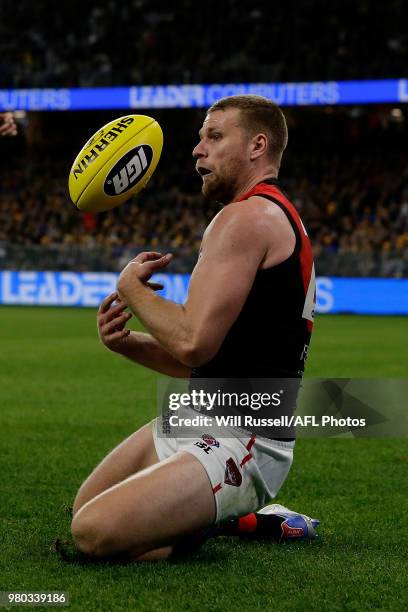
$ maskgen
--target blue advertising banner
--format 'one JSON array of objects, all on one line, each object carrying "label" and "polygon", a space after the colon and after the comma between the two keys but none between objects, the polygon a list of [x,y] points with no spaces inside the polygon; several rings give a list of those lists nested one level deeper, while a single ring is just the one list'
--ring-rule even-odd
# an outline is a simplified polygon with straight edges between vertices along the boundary
[{"label": "blue advertising banner", "polygon": [[[27,271],[0,271],[0,304],[9,305],[45,305],[52,306],[97,307],[105,296],[115,290],[118,275],[114,273]],[[342,278],[318,277],[316,313],[342,313],[396,315],[408,315],[408,279]],[[163,284],[164,289],[157,294],[177,303],[182,303],[186,300],[190,275],[186,274],[162,274],[153,275],[152,280]]]},{"label": "blue advertising banner", "polygon": [[0,89],[0,111],[20,110],[33,111],[51,111],[113,109],[125,109],[200,108],[206,108],[223,96],[252,93],[265,96],[282,106],[340,105],[382,103],[408,103],[408,79],[393,79],[346,81],[328,81],[289,83],[260,83],[188,85],[162,85],[123,87],[36,89]]},{"label": "blue advertising banner", "polygon": [[321,313],[343,313],[389,315],[408,315],[408,279],[360,278],[319,277],[317,281],[317,305],[316,312]]}]

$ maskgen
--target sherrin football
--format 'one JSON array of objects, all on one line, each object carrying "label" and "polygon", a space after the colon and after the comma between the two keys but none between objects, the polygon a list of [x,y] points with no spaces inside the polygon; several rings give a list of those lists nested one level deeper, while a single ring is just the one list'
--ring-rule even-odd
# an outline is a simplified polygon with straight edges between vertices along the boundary
[{"label": "sherrin football", "polygon": [[69,176],[69,192],[73,203],[79,210],[96,213],[114,208],[142,190],[149,181],[159,161],[163,145],[163,134],[160,126],[154,118],[143,115],[128,115],[112,121],[96,132],[84,146],[74,161]]}]

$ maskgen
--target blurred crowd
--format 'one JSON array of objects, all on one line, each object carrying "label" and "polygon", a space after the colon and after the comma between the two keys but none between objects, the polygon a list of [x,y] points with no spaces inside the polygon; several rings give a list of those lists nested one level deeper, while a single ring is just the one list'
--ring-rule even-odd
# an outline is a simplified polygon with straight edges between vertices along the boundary
[{"label": "blurred crowd", "polygon": [[408,53],[407,3],[403,0],[389,0],[385,2],[332,0],[329,4],[324,0],[288,0],[277,7],[269,0],[210,0],[200,3],[190,0],[177,0],[168,4],[157,0],[130,0],[126,2],[89,0],[85,3],[78,0],[56,5],[52,0],[37,0],[34,11],[29,0],[3,0],[0,4],[0,88],[60,87],[184,83],[301,81],[364,78],[392,78],[406,75]]},{"label": "blurred crowd", "polygon": [[166,185],[162,175],[158,175],[140,196],[117,209],[96,215],[76,211],[67,194],[67,170],[51,162],[45,163],[33,163],[28,167],[15,167],[5,176],[0,189],[0,242],[10,242],[24,246],[38,244],[43,246],[58,245],[80,245],[91,248],[100,246],[118,255],[125,249],[163,248],[175,249],[181,254],[187,255],[197,251],[206,224],[210,216],[208,208],[204,206],[200,193],[185,193],[177,186]]},{"label": "blurred crowd", "polygon": [[[114,210],[94,215],[77,211],[69,199],[67,182],[70,166],[84,140],[115,115],[115,111],[96,113],[37,113],[26,116],[26,125],[18,125],[17,136],[0,137],[0,267],[28,267],[100,270],[119,270],[140,250],[161,250],[176,253],[175,270],[189,272],[194,265],[205,228],[219,209],[219,205],[205,201],[201,193],[201,179],[195,171],[191,152],[198,139],[197,133],[203,119],[203,111],[190,109],[155,112],[154,116],[164,128],[165,144],[159,166],[146,189],[135,198]],[[282,186],[297,207],[310,235],[320,275],[408,277],[408,159],[406,153],[408,138],[408,123],[405,108],[379,107],[336,109],[285,109],[290,135],[279,176]],[[0,129],[13,134],[16,126],[3,114]]]},{"label": "blurred crowd", "polygon": [[[22,250],[33,245],[63,248],[66,254],[80,246],[83,252],[103,254],[99,265],[106,269],[119,269],[136,253],[142,250],[158,250],[175,252],[178,256],[177,270],[190,271],[197,256],[203,230],[219,208],[205,202],[200,193],[200,177],[195,177],[193,189],[185,187],[181,181],[171,180],[171,173],[158,172],[144,192],[126,204],[114,210],[96,215],[76,211],[70,202],[66,187],[67,169],[57,161],[33,161],[27,165],[15,164],[3,178],[0,189],[0,244],[12,243]],[[386,169],[381,172],[375,164],[356,155],[345,162],[340,156],[329,161],[293,158],[288,161],[288,169],[282,172],[282,184],[299,210],[312,240],[319,274],[332,274],[358,276],[408,276],[408,164],[392,172]],[[95,270],[95,260],[85,259],[91,268]],[[33,262],[26,258],[22,266],[32,266]]]},{"label": "blurred crowd", "polygon": [[301,177],[288,180],[289,192],[294,194],[294,202],[301,214],[311,238],[319,275],[327,274],[345,276],[408,276],[408,162],[399,174],[400,164],[392,171],[378,167],[374,160],[368,161],[365,155],[355,155],[345,161],[341,156],[318,162],[322,171],[319,182]]}]

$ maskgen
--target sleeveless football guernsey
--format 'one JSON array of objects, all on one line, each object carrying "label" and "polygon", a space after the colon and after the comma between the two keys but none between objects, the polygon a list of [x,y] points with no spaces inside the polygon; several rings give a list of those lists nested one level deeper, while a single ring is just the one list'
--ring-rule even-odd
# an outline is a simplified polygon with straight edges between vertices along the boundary
[{"label": "sleeveless football guernsey", "polygon": [[315,304],[315,276],[312,250],[307,233],[296,209],[280,186],[277,179],[267,179],[258,184],[243,196],[242,200],[248,200],[252,195],[264,198],[280,208],[288,219],[295,234],[296,240],[294,251],[285,261],[266,269],[259,269],[247,298],[240,313],[228,332],[218,352],[209,362],[193,369],[191,378],[302,378],[312,330]]}]

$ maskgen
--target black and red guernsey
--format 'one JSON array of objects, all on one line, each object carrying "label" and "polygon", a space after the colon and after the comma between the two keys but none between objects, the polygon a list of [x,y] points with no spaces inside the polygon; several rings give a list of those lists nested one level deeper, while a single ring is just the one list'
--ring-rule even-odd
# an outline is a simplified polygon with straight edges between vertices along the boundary
[{"label": "black and red guernsey", "polygon": [[242,201],[254,196],[262,197],[281,208],[290,222],[296,237],[294,252],[284,261],[277,265],[257,272],[251,289],[240,313],[227,334],[218,352],[208,363],[193,369],[191,378],[301,378],[303,372],[312,330],[315,302],[315,278],[313,256],[310,241],[296,208],[290,201],[276,179],[267,179],[257,185],[243,196]]}]

